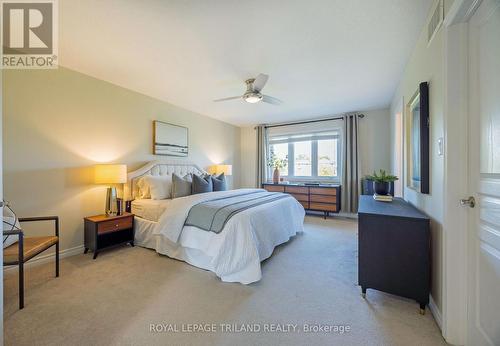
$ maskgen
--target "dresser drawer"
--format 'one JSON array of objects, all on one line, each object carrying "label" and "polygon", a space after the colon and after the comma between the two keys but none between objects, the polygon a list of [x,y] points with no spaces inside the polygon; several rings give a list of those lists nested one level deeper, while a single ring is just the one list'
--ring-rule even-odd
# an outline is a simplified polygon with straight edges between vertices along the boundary
[{"label": "dresser drawer", "polygon": [[309,194],[308,187],[290,186],[286,186],[285,188],[285,192],[290,193],[305,194]]},{"label": "dresser drawer", "polygon": [[319,203],[315,202],[311,202],[309,208],[313,210],[327,211],[336,212],[337,210],[337,205],[335,204]]},{"label": "dresser drawer", "polygon": [[336,204],[337,200],[337,196],[333,195],[311,195],[310,197],[310,201],[312,202],[329,203]]},{"label": "dresser drawer", "polygon": [[309,202],[301,201],[298,202],[306,209],[309,209]]},{"label": "dresser drawer", "polygon": [[304,202],[308,202],[309,200],[309,195],[305,194],[289,193],[291,195],[296,199],[299,201]]},{"label": "dresser drawer", "polygon": [[331,188],[315,187],[311,187],[310,190],[310,194],[325,195],[337,195],[337,188]]},{"label": "dresser drawer", "polygon": [[284,186],[266,185],[264,185],[263,188],[268,191],[271,192],[284,192]]},{"label": "dresser drawer", "polygon": [[133,221],[132,217],[128,217],[126,218],[122,218],[113,220],[105,221],[98,223],[97,228],[97,232],[100,233],[104,233],[131,228],[133,225]]}]

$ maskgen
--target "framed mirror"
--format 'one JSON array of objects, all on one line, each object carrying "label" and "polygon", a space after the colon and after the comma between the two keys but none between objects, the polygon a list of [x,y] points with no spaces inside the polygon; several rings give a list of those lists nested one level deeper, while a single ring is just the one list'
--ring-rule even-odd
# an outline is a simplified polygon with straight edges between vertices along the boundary
[{"label": "framed mirror", "polygon": [[407,137],[407,177],[408,187],[421,193],[430,194],[430,175],[429,152],[430,143],[429,142],[429,126],[430,122],[429,113],[429,90],[427,82],[422,82],[419,86],[418,90],[407,105],[406,109]]}]

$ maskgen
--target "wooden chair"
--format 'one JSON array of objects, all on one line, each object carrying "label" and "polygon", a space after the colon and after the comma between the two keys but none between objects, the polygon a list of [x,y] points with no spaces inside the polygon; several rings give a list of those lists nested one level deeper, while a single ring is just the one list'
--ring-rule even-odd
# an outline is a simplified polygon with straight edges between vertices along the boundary
[{"label": "wooden chair", "polygon": [[59,218],[56,216],[49,216],[47,217],[41,217],[19,218],[19,222],[54,221],[55,235],[53,236],[24,237],[23,232],[18,230],[8,231],[3,232],[4,235],[18,235],[19,239],[18,242],[11,245],[4,249],[3,256],[4,262],[4,266],[13,265],[19,265],[19,308],[24,309],[24,263],[31,259],[37,255],[55,245],[56,247],[55,260],[56,264],[55,269],[56,277],[59,277]]}]

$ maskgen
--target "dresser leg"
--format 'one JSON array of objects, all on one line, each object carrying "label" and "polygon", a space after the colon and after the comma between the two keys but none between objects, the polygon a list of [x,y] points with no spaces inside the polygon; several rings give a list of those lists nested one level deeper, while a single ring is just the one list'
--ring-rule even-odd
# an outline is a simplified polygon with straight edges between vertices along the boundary
[{"label": "dresser leg", "polygon": [[99,252],[95,251],[93,256],[93,260],[95,260],[97,258],[98,254],[98,253]]},{"label": "dresser leg", "polygon": [[366,288],[363,288],[362,286],[362,294],[361,294],[363,299],[366,299]]},{"label": "dresser leg", "polygon": [[85,248],[84,250],[84,254],[87,254],[89,249],[90,248]]},{"label": "dresser leg", "polygon": [[134,242],[132,241],[131,240],[130,244],[133,248],[134,246]]},{"label": "dresser leg", "polygon": [[425,311],[426,305],[421,303],[420,303],[420,309],[419,311],[421,315],[425,315]]}]

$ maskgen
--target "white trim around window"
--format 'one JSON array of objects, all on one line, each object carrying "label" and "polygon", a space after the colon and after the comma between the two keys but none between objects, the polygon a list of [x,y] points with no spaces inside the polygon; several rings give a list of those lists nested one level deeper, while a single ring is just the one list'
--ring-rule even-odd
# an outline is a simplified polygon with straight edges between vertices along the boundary
[{"label": "white trim around window", "polygon": [[[283,178],[292,182],[309,182],[314,181],[326,183],[340,183],[341,179],[342,165],[342,128],[336,128],[325,131],[309,133],[302,132],[297,134],[291,133],[286,135],[278,134],[269,138],[269,154],[273,149],[273,145],[282,144],[287,144],[287,150],[288,164],[287,175],[283,174]],[[333,171],[335,175],[327,176],[320,176],[318,172],[319,168],[319,162],[320,158],[318,142],[324,140],[333,140],[333,150],[335,157],[329,159],[334,162]],[[295,164],[296,157],[295,152],[295,143],[310,142],[310,165],[311,175],[294,175],[294,170],[297,168]]]}]

